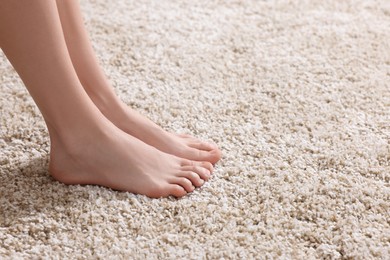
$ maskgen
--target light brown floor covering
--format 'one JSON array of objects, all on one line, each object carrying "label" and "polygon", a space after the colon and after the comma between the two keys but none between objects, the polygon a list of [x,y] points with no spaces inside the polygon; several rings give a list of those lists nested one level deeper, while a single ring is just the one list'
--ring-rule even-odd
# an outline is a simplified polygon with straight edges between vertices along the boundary
[{"label": "light brown floor covering", "polygon": [[102,64],[115,86],[117,92],[125,102],[169,130],[189,133],[218,142],[224,153],[223,160],[217,164],[214,176],[204,187],[181,199],[170,198],[157,200],[95,186],[67,186],[54,181],[47,172],[49,141],[42,117],[17,75],[1,53],[0,62],[0,258],[49,256],[72,259],[117,257],[144,259],[189,257],[199,259],[233,258],[332,259],[388,259],[390,252],[390,18],[390,4],[387,0],[239,1],[228,0],[172,1],[95,0],[81,2],[87,25]]}]

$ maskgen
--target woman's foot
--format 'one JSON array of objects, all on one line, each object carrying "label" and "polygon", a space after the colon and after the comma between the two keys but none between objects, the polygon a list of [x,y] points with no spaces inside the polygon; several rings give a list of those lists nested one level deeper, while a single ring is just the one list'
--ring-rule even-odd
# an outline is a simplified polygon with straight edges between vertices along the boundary
[{"label": "woman's foot", "polygon": [[[210,177],[212,166],[210,162],[197,162],[164,153],[119,129],[103,116],[87,94],[80,82],[83,77],[94,78],[89,72],[93,69],[85,67],[80,63],[78,69],[83,71],[80,75],[76,74],[72,61],[84,61],[86,57],[77,55],[71,60],[62,31],[57,2],[68,11],[77,6],[77,1],[22,1],[2,0],[0,6],[0,45],[22,79],[38,106],[48,126],[51,142],[51,151],[49,169],[54,178],[68,184],[96,184],[119,190],[142,194],[152,197],[160,197],[172,195],[180,197],[200,186]],[[110,88],[97,88],[89,92],[104,99],[115,93]],[[82,28],[82,19],[74,19],[71,13],[65,23],[76,28]],[[66,40],[78,45],[80,37],[76,30],[69,34]],[[83,46],[77,50],[81,53],[87,52],[88,47]]]},{"label": "woman's foot", "polygon": [[51,153],[49,170],[52,176],[59,181],[68,184],[88,184],[105,186],[116,190],[127,191],[155,198],[171,196],[181,197],[199,187],[209,179],[213,168],[210,162],[197,162],[181,158],[162,152],[123,132],[109,123],[109,126],[85,135],[77,134],[71,138],[83,137],[76,140],[69,140],[65,141],[51,132]]},{"label": "woman's foot", "polygon": [[189,135],[181,134],[174,134],[166,131],[150,120],[133,110],[117,99],[106,106],[101,105],[98,100],[94,102],[97,106],[107,118],[119,128],[125,132],[158,149],[161,151],[183,158],[196,161],[207,161],[214,164],[221,159],[221,152],[216,144],[202,141]]},{"label": "woman's foot", "polygon": [[200,161],[207,161],[215,164],[221,157],[221,153],[217,146],[197,139],[192,137],[172,134],[164,130],[149,120],[129,108],[120,101],[100,66],[93,49],[90,41],[83,25],[83,21],[78,3],[74,1],[57,1],[57,6],[68,51],[72,61],[73,66],[81,83],[91,99],[103,114],[118,127],[129,134],[155,147],[161,151],[186,159]]}]

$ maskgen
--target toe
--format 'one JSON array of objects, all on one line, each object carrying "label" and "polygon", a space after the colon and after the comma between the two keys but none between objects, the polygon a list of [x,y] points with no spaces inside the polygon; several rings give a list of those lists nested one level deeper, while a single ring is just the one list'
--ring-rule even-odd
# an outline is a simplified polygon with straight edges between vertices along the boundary
[{"label": "toe", "polygon": [[183,158],[180,162],[180,166],[192,166],[197,164],[198,162],[190,160],[184,159]]},{"label": "toe", "polygon": [[200,161],[207,161],[213,163],[214,163],[220,159],[217,159],[217,155],[215,151],[216,150],[206,151],[201,150],[194,148],[190,148],[188,151],[189,158],[193,160]]},{"label": "toe", "polygon": [[218,149],[215,149],[209,152],[210,154],[209,159],[208,161],[213,164],[217,163],[220,159],[221,159],[222,155],[221,151],[217,148]]},{"label": "toe", "polygon": [[189,146],[196,149],[206,151],[210,151],[218,149],[215,145],[205,142],[202,142],[198,141],[199,142],[192,142],[188,143],[188,147]]},{"label": "toe", "polygon": [[190,135],[186,134],[178,134],[176,135],[182,138],[192,138],[193,140],[194,137]]},{"label": "toe", "polygon": [[202,167],[208,170],[210,174],[211,173],[212,173],[214,169],[213,165],[209,162],[196,162],[195,165]]},{"label": "toe", "polygon": [[221,153],[219,149],[209,150],[211,151],[205,151],[194,148],[191,148],[190,152],[192,160],[201,161],[207,161],[213,164],[214,164],[220,160],[221,158]]},{"label": "toe", "polygon": [[183,177],[176,177],[171,182],[172,184],[176,184],[179,185],[184,188],[186,192],[192,192],[195,188],[193,184],[190,179]]},{"label": "toe", "polygon": [[143,191],[145,192],[140,192],[140,193],[152,198],[157,198],[166,197],[170,195],[172,195],[171,194],[167,186],[171,184],[166,184],[164,185],[160,183],[152,183]]},{"label": "toe", "polygon": [[186,166],[181,169],[187,174],[187,173],[189,174],[184,176],[182,175],[180,176],[185,177],[186,177],[190,179],[195,185],[196,186],[200,186],[204,183],[203,182],[202,180],[206,181],[209,179],[211,175],[209,170],[208,169],[201,166]]},{"label": "toe", "polygon": [[[195,172],[196,171],[195,167],[188,167],[189,170],[181,172],[181,173],[177,176],[186,178],[191,181],[192,185],[199,187],[203,185],[205,181],[200,175],[199,173]],[[200,168],[198,171],[201,172]],[[206,176],[205,177],[206,179]]]},{"label": "toe", "polygon": [[[154,198],[159,198],[171,196],[171,195],[177,197],[181,197],[187,194],[187,192],[183,185],[189,186],[193,186],[192,185],[191,181],[187,180],[187,182],[184,180],[181,185],[177,182],[167,183],[162,183],[164,182],[159,183],[155,182],[150,185],[146,191],[141,193],[149,197]],[[180,179],[185,179],[186,178],[182,178]]]},{"label": "toe", "polygon": [[176,197],[182,197],[186,195],[187,193],[187,191],[181,186],[176,184],[172,184],[170,187],[169,191],[170,195],[172,195]]},{"label": "toe", "polygon": [[181,161],[181,165],[182,167],[189,166],[199,166],[205,168],[211,173],[212,173],[214,169],[212,164],[210,162],[206,161],[202,162],[196,161],[187,160],[183,160]]}]

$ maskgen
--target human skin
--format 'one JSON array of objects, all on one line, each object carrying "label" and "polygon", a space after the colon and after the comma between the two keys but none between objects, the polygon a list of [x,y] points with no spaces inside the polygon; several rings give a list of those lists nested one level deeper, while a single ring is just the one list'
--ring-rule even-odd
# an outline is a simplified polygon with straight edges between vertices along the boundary
[{"label": "human skin", "polygon": [[[158,143],[158,137],[148,144],[142,138],[149,138],[144,136],[138,138],[119,128],[105,116],[103,108],[98,108],[94,102],[90,91],[91,98],[82,84],[77,67],[69,54],[61,23],[57,3],[50,0],[23,1],[19,0],[1,0],[0,5],[0,46],[20,76],[41,112],[48,128],[51,143],[49,171],[54,178],[66,184],[93,184],[105,186],[117,190],[127,191],[152,197],[165,197],[171,195],[180,197],[200,186],[209,179],[213,169],[211,161],[200,157],[186,158],[160,151],[166,149],[162,146],[155,148],[153,142]],[[200,151],[212,153],[216,148],[201,149],[201,142],[191,137],[185,137],[182,142],[189,147]],[[141,128],[149,125],[149,121],[135,113],[128,121],[134,124],[146,122]],[[115,93],[104,84],[107,88],[93,90],[108,98]]]},{"label": "human skin", "polygon": [[100,67],[87,33],[84,27],[79,5],[77,1],[61,0],[57,0],[57,5],[67,45],[72,62],[81,83],[90,97],[103,114],[119,128],[137,138],[163,151],[183,158],[200,161],[208,161],[215,164],[221,157],[221,152],[215,144],[205,142],[188,135],[179,135],[170,133],[166,131],[124,104],[116,95],[109,81]]}]

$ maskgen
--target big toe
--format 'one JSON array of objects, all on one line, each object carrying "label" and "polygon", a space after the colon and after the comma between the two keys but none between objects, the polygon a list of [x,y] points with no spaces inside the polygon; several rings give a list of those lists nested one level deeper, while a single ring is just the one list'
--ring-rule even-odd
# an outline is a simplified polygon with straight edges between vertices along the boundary
[{"label": "big toe", "polygon": [[219,151],[218,147],[217,149],[210,151],[210,159],[209,161],[213,164],[217,163],[221,158],[222,157],[222,153],[220,149]]},{"label": "big toe", "polygon": [[221,158],[221,153],[219,149],[218,149],[207,151],[195,148],[190,147],[186,152],[186,158],[191,160],[198,161],[207,161],[213,164],[214,164],[220,160]]},{"label": "big toe", "polygon": [[174,196],[177,197],[182,197],[186,195],[187,193],[187,192],[182,186],[175,184],[171,184],[169,190],[169,194]]},{"label": "big toe", "polygon": [[214,144],[206,142],[198,141],[191,141],[193,142],[189,142],[188,145],[189,146],[196,149],[206,151],[210,151],[218,149],[218,147]]},{"label": "big toe", "polygon": [[146,192],[144,192],[145,195],[152,198],[159,198],[171,196],[171,195],[177,197],[182,197],[186,195],[187,193],[186,189],[182,185],[174,183],[167,183],[163,185],[156,185],[149,187],[150,189]]}]

